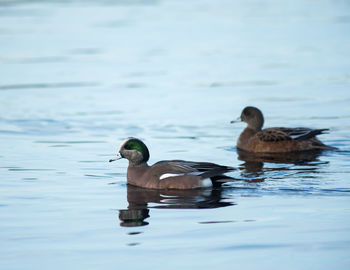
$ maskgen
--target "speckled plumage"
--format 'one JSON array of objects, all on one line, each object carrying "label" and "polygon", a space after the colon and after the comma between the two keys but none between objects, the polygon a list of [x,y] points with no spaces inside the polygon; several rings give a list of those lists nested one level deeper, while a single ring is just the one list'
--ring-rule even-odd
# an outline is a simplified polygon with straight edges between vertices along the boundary
[{"label": "speckled plumage", "polygon": [[320,134],[329,129],[313,129],[300,127],[296,128],[290,128],[278,127],[263,129],[264,119],[262,112],[257,108],[249,106],[249,107],[244,108],[239,119],[249,124],[247,126],[240,135],[237,141],[237,148],[245,151],[257,153],[280,153],[304,151],[315,150],[330,150],[335,148],[324,144],[315,137]]}]

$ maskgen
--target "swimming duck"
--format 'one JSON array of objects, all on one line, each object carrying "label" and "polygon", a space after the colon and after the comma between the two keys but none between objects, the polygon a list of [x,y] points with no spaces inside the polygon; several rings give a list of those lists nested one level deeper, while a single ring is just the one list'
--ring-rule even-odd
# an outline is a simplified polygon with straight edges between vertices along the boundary
[{"label": "swimming duck", "polygon": [[129,137],[122,142],[117,157],[114,159],[108,160],[111,162],[123,158],[128,159],[129,163],[127,171],[127,180],[128,184],[145,188],[156,189],[189,189],[220,186],[225,179],[233,179],[223,174],[235,169],[231,167],[218,165],[213,163],[205,162],[197,162],[178,160],[170,160],[160,161],[150,166],[147,163],[150,156],[148,148],[140,139]]},{"label": "swimming duck", "polygon": [[[316,150],[330,150],[335,148],[324,144],[316,138],[317,135],[322,134],[329,129],[313,129],[300,127],[296,128],[287,128],[279,127],[263,129],[264,119],[262,112],[256,107],[249,106],[244,108],[238,120],[248,123],[248,125],[240,135],[237,142],[237,148],[245,151],[257,153],[282,153],[303,151]],[[232,124],[237,121],[231,121]]]}]

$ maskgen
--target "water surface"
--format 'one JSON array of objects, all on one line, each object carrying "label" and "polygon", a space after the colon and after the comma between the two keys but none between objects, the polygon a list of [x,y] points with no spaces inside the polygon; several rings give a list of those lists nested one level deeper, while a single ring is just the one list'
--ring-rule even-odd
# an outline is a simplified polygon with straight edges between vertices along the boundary
[{"label": "water surface", "polygon": [[[273,0],[257,1],[163,1],[0,1],[0,217],[0,269],[7,269],[114,269],[118,268],[141,269],[203,269],[240,267],[246,269],[348,269],[350,262],[350,184],[350,101],[349,4],[345,1],[295,1],[288,3]],[[129,136],[140,137],[148,145],[151,155],[150,163],[165,159],[179,159],[216,162],[238,168],[230,175],[238,179],[221,189],[188,191],[151,191],[126,186],[126,161],[108,163],[124,138]],[[318,128],[330,128],[330,133],[319,137],[326,143],[341,149],[299,158],[252,160],[237,153],[235,142],[244,124],[229,125],[230,120],[237,118],[245,105],[255,105],[264,112],[267,126],[304,126]]]}]

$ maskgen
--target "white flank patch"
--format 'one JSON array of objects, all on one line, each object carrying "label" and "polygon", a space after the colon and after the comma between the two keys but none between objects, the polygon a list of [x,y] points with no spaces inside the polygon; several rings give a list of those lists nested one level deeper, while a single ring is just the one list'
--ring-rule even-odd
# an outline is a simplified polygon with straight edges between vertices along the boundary
[{"label": "white flank patch", "polygon": [[208,179],[204,179],[201,184],[202,184],[202,187],[212,187],[213,185],[211,179],[207,178]]},{"label": "white flank patch", "polygon": [[178,174],[172,173],[166,173],[162,175],[161,175],[159,179],[160,180],[166,179],[167,178],[181,176],[186,175],[183,173]]}]

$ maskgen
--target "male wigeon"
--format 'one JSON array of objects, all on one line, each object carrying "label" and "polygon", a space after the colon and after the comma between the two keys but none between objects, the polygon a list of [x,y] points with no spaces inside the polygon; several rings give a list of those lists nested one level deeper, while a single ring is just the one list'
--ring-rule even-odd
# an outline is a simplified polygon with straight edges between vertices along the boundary
[{"label": "male wigeon", "polygon": [[206,187],[219,186],[224,182],[224,179],[232,179],[231,177],[224,175],[227,172],[234,170],[234,167],[223,166],[207,162],[197,162],[178,160],[170,160],[160,161],[150,166],[147,163],[150,157],[148,149],[142,141],[136,138],[130,137],[122,141],[118,155],[115,159],[108,160],[111,162],[123,158],[128,159],[129,163],[127,171],[127,182],[132,185],[152,189],[190,189]]}]

